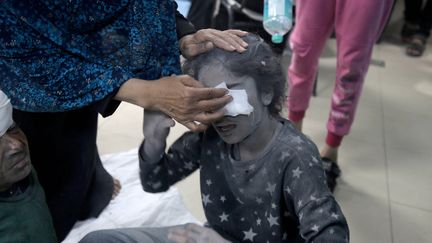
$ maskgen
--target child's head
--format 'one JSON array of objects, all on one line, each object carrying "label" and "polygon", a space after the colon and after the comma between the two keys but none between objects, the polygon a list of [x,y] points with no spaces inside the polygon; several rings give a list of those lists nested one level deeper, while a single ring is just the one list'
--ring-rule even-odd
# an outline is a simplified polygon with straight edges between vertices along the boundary
[{"label": "child's head", "polygon": [[228,116],[213,125],[221,137],[228,143],[238,143],[251,134],[261,122],[264,119],[269,119],[270,115],[275,117],[279,116],[285,96],[285,80],[278,57],[274,54],[269,46],[259,37],[249,33],[244,39],[248,44],[247,50],[243,53],[231,52],[216,48],[213,50],[185,63],[183,67],[185,72],[201,82],[208,87],[214,87],[225,81],[228,88],[234,90],[246,90],[248,101],[253,107],[253,112],[248,115]]}]

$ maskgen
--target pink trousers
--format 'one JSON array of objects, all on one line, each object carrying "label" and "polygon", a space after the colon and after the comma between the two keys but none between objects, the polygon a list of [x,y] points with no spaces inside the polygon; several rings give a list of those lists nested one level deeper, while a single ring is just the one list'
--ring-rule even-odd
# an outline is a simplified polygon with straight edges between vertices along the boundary
[{"label": "pink trousers", "polygon": [[337,67],[336,80],[333,92],[331,109],[327,125],[328,132],[327,143],[333,147],[339,146],[344,135],[348,134],[353,121],[356,109],[362,89],[364,79],[367,72],[374,44],[381,34],[391,10],[393,0],[296,0],[296,20],[295,27],[291,36],[290,42],[293,53],[291,64],[288,71],[289,87],[287,102],[290,119],[295,122],[302,120],[309,103],[318,67],[318,60],[326,41],[335,28],[337,44]]}]

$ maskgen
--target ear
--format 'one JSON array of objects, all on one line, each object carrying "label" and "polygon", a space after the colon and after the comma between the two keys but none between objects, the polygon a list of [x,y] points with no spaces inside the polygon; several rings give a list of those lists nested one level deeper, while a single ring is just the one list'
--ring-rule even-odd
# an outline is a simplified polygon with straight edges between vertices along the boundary
[{"label": "ear", "polygon": [[268,106],[272,101],[274,94],[272,90],[267,91],[263,92],[262,91],[261,98],[261,102],[262,102],[264,106]]}]

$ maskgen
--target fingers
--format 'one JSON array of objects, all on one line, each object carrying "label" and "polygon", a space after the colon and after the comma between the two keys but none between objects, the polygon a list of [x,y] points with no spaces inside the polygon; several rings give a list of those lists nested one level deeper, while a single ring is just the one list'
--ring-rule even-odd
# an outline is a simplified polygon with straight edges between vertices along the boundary
[{"label": "fingers", "polygon": [[243,52],[247,49],[242,45],[246,44],[240,37],[232,32],[215,30],[213,29],[204,29],[199,31],[196,34],[196,38],[199,42],[210,41],[217,47],[223,49],[230,51],[234,51]]},{"label": "fingers", "polygon": [[169,231],[168,235],[168,239],[173,241],[177,243],[187,243],[187,238],[186,231],[183,229],[173,229]]},{"label": "fingers", "polygon": [[190,91],[193,93],[193,97],[198,101],[200,100],[213,99],[225,97],[231,97],[226,95],[227,94],[227,90],[223,88],[195,88]]},{"label": "fingers", "polygon": [[184,122],[178,121],[190,130],[194,132],[200,132],[204,131],[209,127],[206,125],[201,123],[197,123],[193,121],[188,121]]}]

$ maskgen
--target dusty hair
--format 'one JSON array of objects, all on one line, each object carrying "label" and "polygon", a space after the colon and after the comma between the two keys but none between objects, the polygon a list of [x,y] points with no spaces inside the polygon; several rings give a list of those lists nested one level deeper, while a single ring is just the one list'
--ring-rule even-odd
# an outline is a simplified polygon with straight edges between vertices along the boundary
[{"label": "dusty hair", "polygon": [[201,69],[212,64],[216,60],[222,64],[224,68],[228,70],[233,74],[237,76],[248,76],[254,79],[259,93],[273,92],[273,98],[271,103],[267,106],[270,114],[274,116],[278,116],[284,103],[285,97],[285,93],[286,81],[284,77],[279,57],[273,52],[269,45],[262,40],[259,36],[253,34],[249,34],[242,39],[248,43],[247,49],[244,53],[231,52],[216,48],[193,59],[185,62],[183,65],[183,72],[199,80],[198,74]]}]

